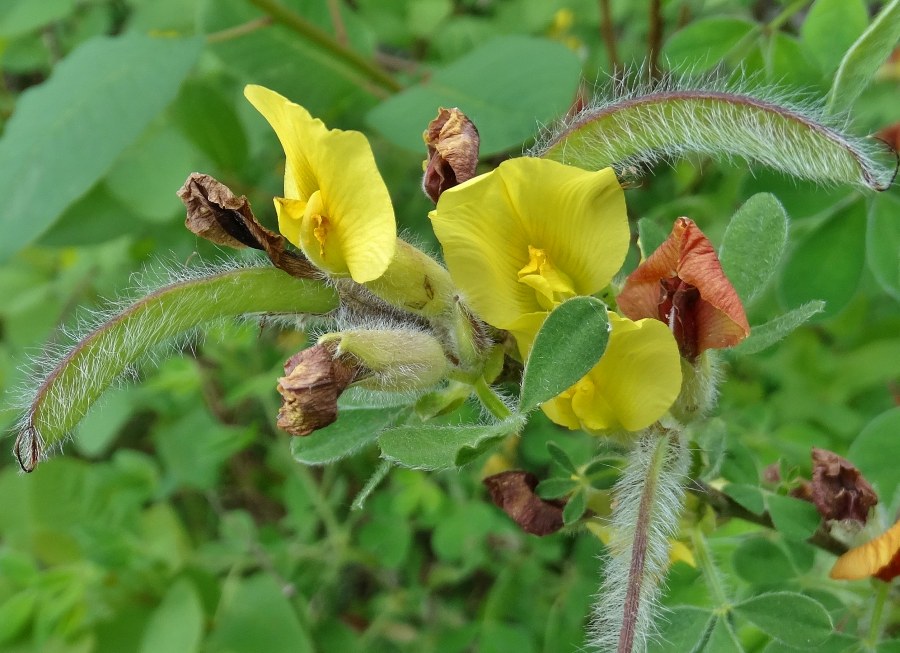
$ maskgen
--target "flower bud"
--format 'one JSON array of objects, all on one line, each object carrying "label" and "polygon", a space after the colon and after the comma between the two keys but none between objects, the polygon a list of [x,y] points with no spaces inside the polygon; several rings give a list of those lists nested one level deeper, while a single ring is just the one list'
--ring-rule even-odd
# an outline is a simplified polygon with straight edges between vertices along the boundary
[{"label": "flower bud", "polygon": [[359,375],[359,370],[354,363],[335,357],[329,347],[320,344],[297,353],[286,361],[284,367],[286,376],[279,379],[277,389],[284,399],[277,420],[278,427],[293,435],[305,436],[334,422],[337,418],[337,400],[346,387]]},{"label": "flower bud", "polygon": [[358,386],[374,390],[393,391],[419,390],[432,387],[444,378],[448,370],[448,364],[440,343],[428,333],[411,329],[389,330],[355,330],[326,334],[319,339],[318,343],[331,349],[335,357],[349,357],[358,363],[359,371],[356,378]]},{"label": "flower bud", "polygon": [[474,177],[477,165],[480,139],[475,125],[457,108],[447,109],[441,108],[438,115],[429,125],[423,136],[428,149],[428,157],[423,178],[423,190],[436,204],[442,192]]}]

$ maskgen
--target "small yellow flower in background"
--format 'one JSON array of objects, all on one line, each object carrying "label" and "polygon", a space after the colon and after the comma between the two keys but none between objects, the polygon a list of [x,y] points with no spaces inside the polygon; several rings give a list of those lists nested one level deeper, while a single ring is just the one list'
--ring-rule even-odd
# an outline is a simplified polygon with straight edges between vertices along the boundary
[{"label": "small yellow flower in background", "polygon": [[831,579],[854,580],[869,577],[874,577],[888,583],[900,574],[900,520],[893,526],[880,536],[843,554],[835,563],[830,573]]},{"label": "small yellow flower in background", "polygon": [[[624,262],[630,238],[623,192],[611,168],[593,173],[544,159],[518,158],[503,162],[497,169],[444,192],[431,216],[434,230],[442,246],[451,276],[475,312],[490,325],[512,332],[522,357],[526,357],[537,333],[549,313],[564,300],[581,295],[593,295],[607,286]],[[611,429],[641,430],[662,417],[676,399],[681,385],[681,366],[677,343],[666,325],[654,320],[632,321],[610,312],[612,331],[607,349],[597,366],[571,388],[543,406],[545,413],[555,422],[573,429],[600,431]]]},{"label": "small yellow flower in background", "polygon": [[245,96],[274,129],[286,154],[284,197],[275,199],[280,231],[290,242],[299,247],[316,266],[334,276],[348,276],[360,283],[380,278],[391,262],[396,247],[396,225],[390,196],[377,168],[370,145],[363,134],[355,131],[329,130],[322,121],[312,117],[307,110],[275,92],[260,86],[250,85],[245,88]]}]

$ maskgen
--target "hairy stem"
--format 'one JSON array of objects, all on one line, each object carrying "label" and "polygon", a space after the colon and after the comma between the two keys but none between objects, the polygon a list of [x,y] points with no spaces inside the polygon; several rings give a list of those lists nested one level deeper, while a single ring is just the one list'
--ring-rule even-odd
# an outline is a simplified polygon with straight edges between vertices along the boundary
[{"label": "hairy stem", "polygon": [[276,0],[248,0],[254,5],[270,16],[276,21],[295,31],[310,42],[323,49],[374,84],[383,91],[391,93],[401,90],[402,85],[382,69],[305,18],[282,4]]},{"label": "hairy stem", "polygon": [[259,267],[225,271],[176,282],[156,290],[94,328],[56,363],[32,394],[15,443],[14,452],[23,471],[32,471],[47,448],[59,443],[82,418],[107,387],[131,365],[149,353],[157,346],[206,322],[225,317],[251,313],[325,313],[337,307],[337,294],[322,281],[294,278],[277,269]]},{"label": "hairy stem", "polygon": [[657,427],[647,431],[636,443],[629,457],[628,467],[614,489],[615,507],[612,517],[612,536],[609,543],[604,579],[595,604],[590,643],[596,650],[629,653],[644,650],[651,630],[660,587],[668,565],[669,541],[677,528],[684,492],[684,480],[688,462],[682,434]]}]

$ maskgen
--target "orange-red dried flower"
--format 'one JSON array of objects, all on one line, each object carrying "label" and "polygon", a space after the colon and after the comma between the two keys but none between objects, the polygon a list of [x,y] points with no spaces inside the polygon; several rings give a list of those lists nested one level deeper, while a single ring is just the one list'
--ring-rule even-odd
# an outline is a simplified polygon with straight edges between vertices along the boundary
[{"label": "orange-red dried flower", "polygon": [[732,347],[749,335],[750,328],[740,299],[724,273],[711,243],[693,221],[683,217],[677,219],[669,238],[628,276],[622,291],[617,298],[618,307],[629,319],[656,318],[668,324],[678,342],[681,355],[691,361],[707,349]]}]

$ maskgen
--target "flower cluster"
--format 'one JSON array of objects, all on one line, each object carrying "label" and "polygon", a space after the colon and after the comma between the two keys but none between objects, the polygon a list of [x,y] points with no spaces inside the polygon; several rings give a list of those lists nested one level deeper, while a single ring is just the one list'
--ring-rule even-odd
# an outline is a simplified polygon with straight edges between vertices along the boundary
[{"label": "flower cluster", "polygon": [[[504,161],[495,170],[476,176],[478,132],[460,111],[443,109],[423,135],[429,150],[424,187],[437,206],[429,215],[449,272],[397,236],[390,196],[376,166],[370,145],[361,133],[331,130],[301,107],[265,87],[248,86],[244,94],[273,127],[286,153],[284,197],[275,198],[280,230],[315,266],[332,277],[349,277],[394,306],[441,323],[461,314],[450,307],[461,299],[469,308],[461,312],[496,329],[495,340],[508,333],[521,360],[527,359],[536,336],[549,314],[568,298],[608,293],[629,249],[630,233],[623,190],[612,170],[587,171],[544,159],[524,157]],[[597,365],[574,385],[541,407],[557,424],[594,433],[639,431],[662,419],[681,393],[683,360],[692,364],[708,348],[733,346],[750,331],[740,301],[723,273],[711,245],[691,221],[682,217],[664,245],[633,272],[608,312],[611,331],[607,348]],[[449,361],[472,360],[459,349],[459,327],[438,324],[435,334],[455,333],[439,342]]]}]

